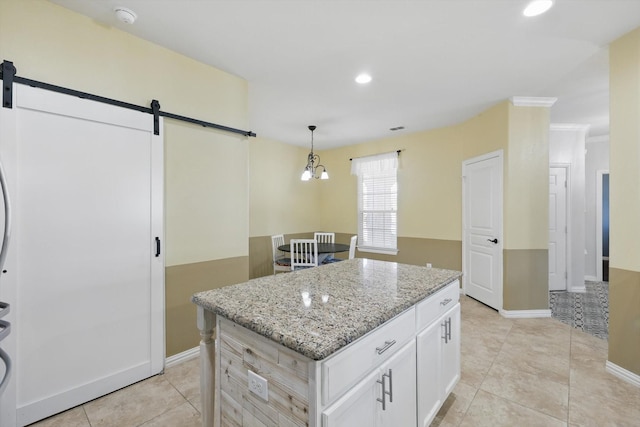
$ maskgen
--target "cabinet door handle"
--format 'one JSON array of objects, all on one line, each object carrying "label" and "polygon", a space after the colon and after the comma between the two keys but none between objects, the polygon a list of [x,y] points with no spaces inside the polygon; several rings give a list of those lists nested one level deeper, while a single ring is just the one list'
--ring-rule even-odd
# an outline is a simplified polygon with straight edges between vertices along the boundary
[{"label": "cabinet door handle", "polygon": [[441,338],[443,338],[445,342],[445,344],[448,343],[447,323],[446,319],[442,324],[441,322],[441,326],[443,329],[443,334]]},{"label": "cabinet door handle", "polygon": [[[391,404],[393,400],[393,395],[392,376],[392,369],[389,369],[388,377],[389,379],[389,392],[388,390],[389,400]],[[383,376],[384,378],[384,375]]]},{"label": "cabinet door handle", "polygon": [[382,385],[382,399],[378,398],[376,399],[377,401],[382,403],[382,411],[386,410],[386,394],[388,394],[386,391],[385,387],[385,383],[384,379],[385,375],[384,374],[381,380],[377,380],[376,382]]},{"label": "cabinet door handle", "polygon": [[439,303],[443,306],[445,306],[451,302],[452,300],[451,298],[447,298],[440,302],[442,303]]},{"label": "cabinet door handle", "polygon": [[384,346],[380,347],[376,347],[377,352],[379,355],[383,353],[396,343],[396,340],[391,340],[393,341],[385,341]]},{"label": "cabinet door handle", "polygon": [[451,317],[449,317],[447,321],[447,334],[448,340],[447,342],[451,340]]},{"label": "cabinet door handle", "polygon": [[[378,383],[382,385],[382,399],[378,398],[375,400],[382,403],[382,407],[383,411],[386,410],[386,397],[388,394],[390,403],[392,402],[392,371],[390,368],[388,374],[383,374],[381,380],[377,380],[377,384]],[[386,386],[385,377],[389,379],[389,391],[386,390]]]}]

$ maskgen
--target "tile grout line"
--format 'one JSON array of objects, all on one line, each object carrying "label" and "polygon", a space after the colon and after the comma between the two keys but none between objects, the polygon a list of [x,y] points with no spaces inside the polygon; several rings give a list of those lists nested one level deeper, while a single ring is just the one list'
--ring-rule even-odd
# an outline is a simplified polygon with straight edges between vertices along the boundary
[{"label": "tile grout line", "polygon": [[93,427],[86,411],[84,403],[83,405],[81,405],[82,410],[89,426],[89,427]]},{"label": "tile grout line", "polygon": [[[483,391],[499,398],[528,409],[542,415],[547,416],[562,422],[562,420],[550,414],[548,414],[535,408],[530,407],[514,400],[497,395],[487,390],[483,390]],[[503,341],[502,340],[502,345],[496,356],[492,362],[488,372],[484,377],[478,389],[479,392],[489,372],[494,365],[496,360],[499,356],[503,349],[516,323],[515,321],[511,321],[511,326]],[[567,398],[567,420],[566,422],[568,426],[568,413],[569,409],[568,400]],[[568,384],[568,392],[567,396],[569,396],[570,388],[570,384]],[[569,346],[571,342],[571,337],[569,341]],[[571,349],[569,348],[569,358]],[[570,338],[571,336],[571,330],[570,332]],[[466,411],[465,414],[466,417]]]},{"label": "tile grout line", "polygon": [[[201,415],[201,411],[196,408],[194,404],[188,399],[186,395],[181,392],[171,381],[167,378],[165,374],[162,375],[165,375],[165,380],[183,397],[186,403],[187,403],[200,415]],[[188,360],[183,362],[181,363],[187,363],[190,361]]]},{"label": "tile grout line", "polygon": [[462,424],[467,415],[467,414],[473,403],[485,380],[495,361],[502,350],[507,339],[513,327],[513,322],[511,322],[510,328],[502,342],[501,347],[492,361],[487,372],[483,376],[482,380],[479,385],[476,389],[474,395],[464,413],[458,426]]},{"label": "tile grout line", "polygon": [[541,411],[530,407],[523,404],[524,403],[517,402],[512,400],[493,393],[489,391],[485,390],[482,391],[489,394],[490,394],[495,397],[509,402],[512,404],[516,405],[529,410],[537,413],[538,414],[554,419],[560,422],[564,422],[564,421],[554,416]]},{"label": "tile grout line", "polygon": [[[151,418],[144,421],[135,427],[140,427],[153,420],[166,414],[170,411],[177,408],[186,402],[182,402],[172,407],[166,407],[164,411]],[[157,376],[161,376],[163,380],[167,382],[173,389],[177,391],[180,396],[186,401],[189,402],[184,396],[168,379],[163,372],[162,374],[157,374]]]}]

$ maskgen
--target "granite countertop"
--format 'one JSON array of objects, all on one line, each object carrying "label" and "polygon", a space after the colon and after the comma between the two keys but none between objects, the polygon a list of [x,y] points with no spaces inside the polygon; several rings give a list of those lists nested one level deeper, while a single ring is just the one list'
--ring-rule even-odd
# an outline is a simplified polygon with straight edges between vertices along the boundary
[{"label": "granite countertop", "polygon": [[298,271],[253,279],[248,282],[193,294],[192,302],[310,358],[314,360],[322,360],[453,281],[461,276],[462,272],[457,271],[357,258],[349,260]]}]

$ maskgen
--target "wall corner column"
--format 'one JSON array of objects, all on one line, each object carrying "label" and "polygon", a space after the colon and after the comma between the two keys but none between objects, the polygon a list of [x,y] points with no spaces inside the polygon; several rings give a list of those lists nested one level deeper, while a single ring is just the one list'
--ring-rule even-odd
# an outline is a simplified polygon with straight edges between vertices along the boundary
[{"label": "wall corner column", "polygon": [[638,124],[640,116],[640,27],[616,40],[610,46],[610,226],[609,321],[609,345],[608,362],[635,376],[640,384],[640,256],[640,192],[640,128]]},{"label": "wall corner column", "polygon": [[550,108],[555,102],[557,98],[524,97],[512,97],[509,106],[508,129],[508,141],[505,160],[504,183],[504,229],[503,310],[524,311],[548,310],[548,243],[549,149]]}]

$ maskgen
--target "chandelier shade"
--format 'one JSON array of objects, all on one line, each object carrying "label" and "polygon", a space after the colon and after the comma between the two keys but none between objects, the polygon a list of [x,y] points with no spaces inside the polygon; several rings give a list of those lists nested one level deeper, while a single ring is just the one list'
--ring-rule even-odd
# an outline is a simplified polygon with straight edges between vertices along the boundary
[{"label": "chandelier shade", "polygon": [[[307,181],[313,178],[318,179],[322,179],[324,180],[329,179],[329,176],[324,165],[320,164],[320,156],[314,153],[313,148],[313,133],[316,128],[314,124],[307,127],[311,132],[311,150],[308,156],[306,165],[301,176],[301,181]],[[322,172],[318,175],[318,168],[321,168]]]}]

